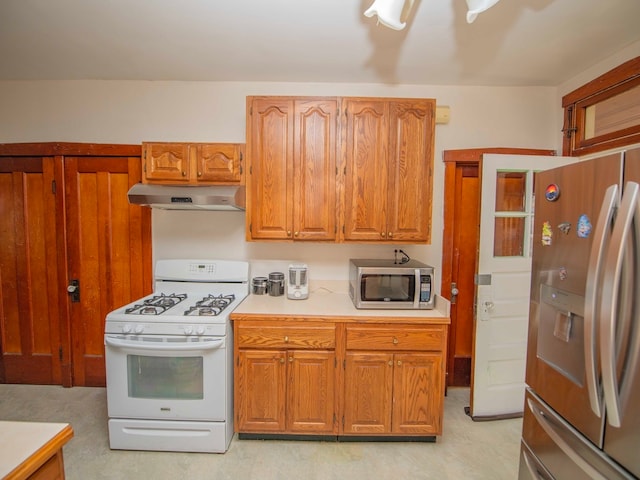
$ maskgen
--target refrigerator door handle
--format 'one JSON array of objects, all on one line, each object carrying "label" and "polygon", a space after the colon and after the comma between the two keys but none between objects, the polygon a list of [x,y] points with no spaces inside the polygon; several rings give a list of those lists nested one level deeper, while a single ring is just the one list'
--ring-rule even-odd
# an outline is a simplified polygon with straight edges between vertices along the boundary
[{"label": "refrigerator door handle", "polygon": [[600,311],[600,341],[603,388],[608,422],[612,427],[620,427],[622,423],[622,415],[623,407],[629,394],[628,389],[623,389],[628,394],[620,396],[616,367],[617,362],[616,333],[618,326],[618,300],[621,284],[621,278],[625,247],[633,233],[631,229],[635,222],[635,229],[639,231],[640,215],[640,204],[638,203],[640,194],[640,185],[634,182],[627,182],[612,235],[610,247],[605,266],[602,297],[602,307]]},{"label": "refrigerator door handle", "polygon": [[527,405],[540,426],[545,432],[560,449],[568,457],[582,470],[588,475],[590,479],[597,480],[606,480],[608,479],[604,476],[575,451],[570,444],[558,431],[567,428],[561,425],[557,425],[552,416],[548,415],[541,407],[537,406],[532,398],[527,398]]},{"label": "refrigerator door handle", "polygon": [[584,318],[584,346],[586,383],[591,409],[599,418],[603,415],[602,401],[598,382],[596,340],[598,293],[602,291],[600,281],[607,237],[611,230],[611,226],[618,201],[618,185],[614,184],[607,188],[597,221],[588,267],[585,295]]}]

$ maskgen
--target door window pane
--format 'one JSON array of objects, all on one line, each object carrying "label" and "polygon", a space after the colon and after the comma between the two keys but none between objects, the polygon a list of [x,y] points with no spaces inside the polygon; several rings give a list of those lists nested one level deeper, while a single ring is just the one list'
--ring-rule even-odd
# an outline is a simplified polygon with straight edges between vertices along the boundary
[{"label": "door window pane", "polygon": [[132,355],[127,355],[127,369],[129,398],[180,399],[203,399],[203,357],[167,357]]},{"label": "door window pane", "polygon": [[524,256],[525,223],[526,217],[496,217],[494,223],[494,257],[517,256]]},{"label": "door window pane", "polygon": [[496,197],[495,212],[524,212],[526,204],[526,172],[511,172],[499,171],[496,175]]}]

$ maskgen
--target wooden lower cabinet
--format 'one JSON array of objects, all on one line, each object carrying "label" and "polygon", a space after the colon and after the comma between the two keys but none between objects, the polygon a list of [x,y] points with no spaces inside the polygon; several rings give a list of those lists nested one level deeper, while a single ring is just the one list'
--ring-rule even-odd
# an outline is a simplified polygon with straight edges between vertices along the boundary
[{"label": "wooden lower cabinet", "polygon": [[[251,433],[332,434],[335,430],[335,373],[336,367],[335,350],[335,329],[334,325],[283,326],[264,322],[263,326],[253,324],[245,325],[236,323],[235,328],[236,363],[235,368],[235,423],[237,431]],[[264,348],[270,344],[273,348]]]},{"label": "wooden lower cabinet", "polygon": [[383,324],[376,325],[327,321],[294,322],[281,319],[272,321],[235,320],[235,428],[238,433],[267,434],[371,436],[433,436],[442,434],[447,325]]}]

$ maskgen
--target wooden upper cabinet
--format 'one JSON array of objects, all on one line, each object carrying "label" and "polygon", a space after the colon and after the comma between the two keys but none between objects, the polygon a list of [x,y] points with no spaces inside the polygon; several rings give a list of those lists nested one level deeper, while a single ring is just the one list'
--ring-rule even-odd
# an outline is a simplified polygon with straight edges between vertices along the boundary
[{"label": "wooden upper cabinet", "polygon": [[344,241],[374,241],[430,243],[430,236],[434,140],[435,122],[435,99],[370,99],[346,98],[344,107],[346,118],[344,135],[346,147],[346,167],[344,213]]},{"label": "wooden upper cabinet", "polygon": [[143,183],[170,184],[243,184],[242,158],[243,154],[243,145],[231,143],[197,143],[143,142]]},{"label": "wooden upper cabinet", "polygon": [[333,241],[336,237],[336,177],[338,100],[334,98],[260,97],[247,97],[247,151],[249,171],[248,179],[247,240],[300,240]]},{"label": "wooden upper cabinet", "polygon": [[435,115],[435,100],[343,97],[247,97],[247,139],[248,175],[247,240],[291,240],[351,242],[430,243],[430,237]]}]

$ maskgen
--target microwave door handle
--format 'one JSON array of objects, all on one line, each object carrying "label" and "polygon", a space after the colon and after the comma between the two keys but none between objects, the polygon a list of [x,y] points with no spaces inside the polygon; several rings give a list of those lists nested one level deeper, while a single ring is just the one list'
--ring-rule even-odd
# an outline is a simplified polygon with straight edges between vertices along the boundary
[{"label": "microwave door handle", "polygon": [[414,299],[413,308],[415,309],[419,309],[420,305],[421,289],[421,276],[420,269],[416,268],[414,272],[415,278],[414,295]]},{"label": "microwave door handle", "polygon": [[218,349],[223,346],[224,341],[221,339],[209,342],[196,342],[188,344],[176,345],[169,345],[165,343],[155,342],[148,344],[145,342],[121,340],[113,337],[105,336],[105,344],[112,347],[117,348],[162,352],[170,352],[201,351]]},{"label": "microwave door handle", "polygon": [[616,367],[617,354],[616,349],[616,333],[619,319],[617,318],[618,302],[625,248],[632,232],[633,219],[636,218],[636,225],[640,220],[640,209],[638,201],[640,186],[633,182],[629,182],[625,185],[625,189],[611,239],[611,243],[605,266],[600,323],[600,342],[602,369],[602,379],[608,423],[614,427],[620,427],[622,423],[622,412]]},{"label": "microwave door handle", "polygon": [[591,409],[599,418],[603,416],[602,401],[598,381],[596,344],[596,335],[598,295],[601,291],[600,280],[607,236],[610,232],[610,227],[618,201],[618,184],[607,187],[597,221],[591,253],[589,258],[587,278],[585,293],[584,322],[584,346],[586,383]]}]

